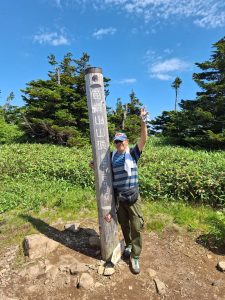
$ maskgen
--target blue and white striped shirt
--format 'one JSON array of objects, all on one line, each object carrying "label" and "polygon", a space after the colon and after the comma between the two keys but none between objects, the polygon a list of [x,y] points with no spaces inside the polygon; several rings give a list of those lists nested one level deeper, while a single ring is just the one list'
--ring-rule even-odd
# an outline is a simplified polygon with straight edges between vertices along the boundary
[{"label": "blue and white striped shirt", "polygon": [[113,186],[117,191],[121,191],[125,189],[128,189],[133,187],[138,186],[138,178],[137,163],[141,155],[141,153],[138,147],[138,145],[136,145],[130,152],[134,164],[134,168],[131,169],[131,176],[128,176],[128,174],[125,170],[124,168],[125,158],[125,153],[122,153],[116,152],[113,158],[112,164],[113,178]]}]

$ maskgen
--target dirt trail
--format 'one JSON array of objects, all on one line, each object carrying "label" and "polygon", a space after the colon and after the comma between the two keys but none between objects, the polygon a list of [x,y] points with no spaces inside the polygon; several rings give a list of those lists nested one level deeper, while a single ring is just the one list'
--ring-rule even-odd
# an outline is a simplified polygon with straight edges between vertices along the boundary
[{"label": "dirt trail", "polygon": [[[225,261],[224,252],[219,254],[209,250],[196,242],[197,238],[175,226],[164,230],[163,233],[143,232],[143,252],[141,258],[141,274],[133,275],[130,271],[128,261],[121,260],[115,267],[115,273],[111,276],[100,275],[98,271],[101,264],[99,250],[90,248],[88,243],[89,233],[83,228],[77,233],[61,231],[60,225],[55,233],[54,237],[58,236],[61,243],[57,250],[47,257],[34,261],[27,260],[18,268],[13,267],[18,251],[18,246],[12,246],[0,254],[0,299],[5,300],[15,299],[26,300],[81,299],[85,300],[92,299],[116,300],[127,299],[193,299],[216,299],[220,300],[225,299],[225,272],[220,271],[216,268],[218,261]],[[65,264],[65,260],[72,262],[76,261],[87,267],[83,272],[89,274],[93,280],[90,290],[77,285],[82,274],[82,270],[72,275]],[[97,225],[92,223],[89,227],[96,229]],[[159,285],[157,290],[155,278]]]}]

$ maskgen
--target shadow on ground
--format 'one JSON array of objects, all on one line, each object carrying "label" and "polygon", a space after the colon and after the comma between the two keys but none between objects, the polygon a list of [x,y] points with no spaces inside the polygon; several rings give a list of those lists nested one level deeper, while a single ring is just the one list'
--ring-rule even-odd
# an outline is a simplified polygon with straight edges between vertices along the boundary
[{"label": "shadow on ground", "polygon": [[48,224],[44,221],[40,219],[27,215],[22,214],[20,217],[31,224],[31,225],[41,233],[48,237],[48,238],[60,243],[65,246],[73,250],[81,253],[90,257],[97,259],[101,259],[100,252],[97,248],[92,248],[89,243],[89,236],[98,236],[97,232],[93,229],[89,228],[81,228],[75,233],[65,230],[62,231]]},{"label": "shadow on ground", "polygon": [[212,252],[218,255],[225,255],[225,224],[223,216],[223,214],[221,218],[221,214],[210,216],[206,219],[207,224],[210,225],[212,232],[207,234],[200,235],[196,240],[197,243],[203,246]]},{"label": "shadow on ground", "polygon": [[196,242],[209,250],[214,253],[218,255],[225,255],[225,243],[224,238],[218,239],[218,236],[211,234],[204,234],[197,237]]}]

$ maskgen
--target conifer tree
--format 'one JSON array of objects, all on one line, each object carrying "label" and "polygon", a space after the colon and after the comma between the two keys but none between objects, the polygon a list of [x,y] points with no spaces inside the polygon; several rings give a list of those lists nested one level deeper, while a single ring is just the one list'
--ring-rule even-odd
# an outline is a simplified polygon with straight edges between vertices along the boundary
[{"label": "conifer tree", "polygon": [[64,57],[62,61],[58,63],[54,55],[48,57],[52,70],[48,72],[49,80],[34,80],[28,83],[26,88],[21,90],[24,94],[22,97],[26,104],[26,111],[24,117],[23,127],[29,136],[40,142],[50,142],[65,145],[80,145],[87,141],[89,137],[89,129],[88,114],[85,91],[84,70],[88,65],[89,57],[85,52],[79,60],[74,60],[71,53],[67,53]]},{"label": "conifer tree", "polygon": [[208,148],[225,148],[225,37],[224,37],[213,45],[214,50],[209,60],[201,63],[195,63],[201,69],[201,73],[193,73],[193,80],[197,83],[201,90],[197,92],[197,96],[195,100],[182,100],[179,104],[181,111],[174,114],[171,112],[165,112],[155,120],[151,122],[153,126],[154,130],[160,129],[165,135],[179,138],[179,142],[202,146]]}]

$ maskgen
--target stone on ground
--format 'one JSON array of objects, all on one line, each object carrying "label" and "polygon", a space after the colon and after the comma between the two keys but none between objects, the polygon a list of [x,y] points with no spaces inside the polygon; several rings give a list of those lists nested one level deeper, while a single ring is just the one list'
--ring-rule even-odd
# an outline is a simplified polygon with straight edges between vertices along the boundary
[{"label": "stone on ground", "polygon": [[79,280],[78,287],[84,288],[86,290],[91,289],[93,287],[94,283],[94,281],[92,277],[87,273],[82,273],[82,274]]},{"label": "stone on ground", "polygon": [[55,250],[59,245],[59,243],[41,234],[32,234],[34,235],[27,236],[25,237],[24,242],[24,251],[25,255],[29,257],[31,259],[35,259],[39,258],[44,257]]},{"label": "stone on ground", "polygon": [[154,278],[154,280],[158,294],[163,295],[166,293],[166,287],[164,283],[157,278]]},{"label": "stone on ground", "polygon": [[155,270],[150,268],[149,269],[148,267],[147,272],[151,278],[154,278],[156,275],[157,274]]},{"label": "stone on ground", "polygon": [[51,266],[46,269],[46,273],[45,273],[47,278],[53,281],[55,281],[56,278],[59,272],[59,269],[55,266],[53,265]]},{"label": "stone on ground", "polygon": [[76,275],[75,274],[84,272],[88,271],[89,268],[88,267],[85,263],[81,263],[77,262],[75,263],[73,263],[70,267],[70,272],[72,275]]},{"label": "stone on ground", "polygon": [[64,226],[65,230],[67,230],[74,233],[78,232],[80,228],[80,223],[69,223],[71,224],[67,224]]},{"label": "stone on ground", "polygon": [[225,272],[225,261],[220,261],[219,263],[218,261],[217,267],[220,271]]},{"label": "stone on ground", "polygon": [[104,270],[104,276],[110,276],[114,274],[115,273],[115,269],[112,267],[106,267]]}]

